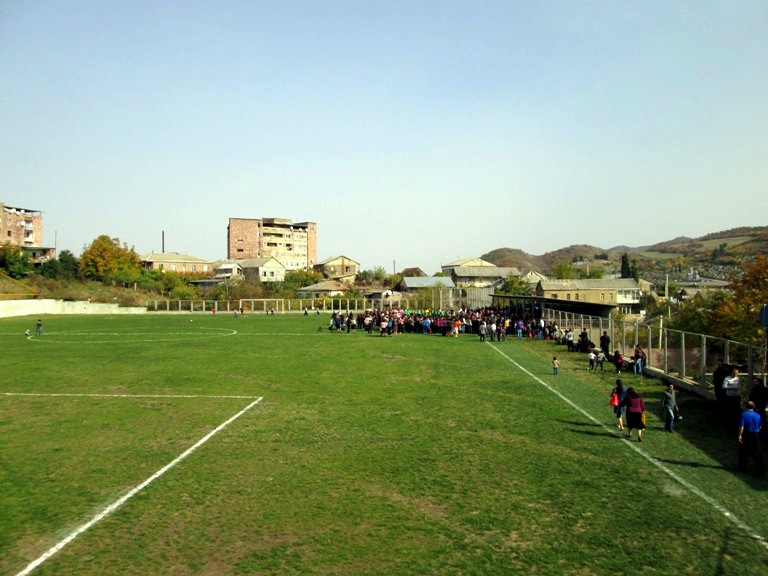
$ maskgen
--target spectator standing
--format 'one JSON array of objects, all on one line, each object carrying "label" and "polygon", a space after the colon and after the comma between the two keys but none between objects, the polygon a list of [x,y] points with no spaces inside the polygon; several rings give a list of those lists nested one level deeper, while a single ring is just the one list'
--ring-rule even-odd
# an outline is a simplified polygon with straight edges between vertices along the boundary
[{"label": "spectator standing", "polygon": [[761,418],[764,425],[766,417],[765,412],[768,403],[768,389],[758,377],[753,377],[749,398],[755,405],[755,411]]},{"label": "spectator standing", "polygon": [[727,367],[723,364],[723,360],[719,358],[717,361],[717,365],[713,373],[713,382],[715,395],[718,407],[721,412],[724,402],[723,382],[728,373]]},{"label": "spectator standing", "polygon": [[765,476],[764,464],[761,450],[760,439],[760,432],[762,428],[762,418],[754,411],[755,405],[753,401],[747,401],[747,408],[741,415],[738,440],[739,444],[738,463],[737,467],[739,471],[746,472],[747,468],[747,458],[750,457],[753,461],[757,476],[761,478]]},{"label": "spectator standing", "polygon": [[643,371],[643,367],[645,363],[645,359],[646,355],[641,346],[637,344],[634,350],[634,363],[633,367],[634,373],[642,375]]},{"label": "spectator standing", "polygon": [[39,337],[42,333],[42,329],[43,325],[41,319],[38,319],[35,329],[35,335]]},{"label": "spectator standing", "polygon": [[642,441],[643,432],[646,427],[644,420],[645,408],[645,404],[643,399],[631,386],[627,390],[625,399],[623,404],[626,406],[627,427],[630,440],[631,439],[633,429],[637,429],[638,441]]},{"label": "spectator standing", "polygon": [[725,396],[725,412],[728,418],[739,413],[741,406],[740,377],[738,369],[733,368],[730,376],[725,377],[723,383],[723,389]]},{"label": "spectator standing", "polygon": [[611,340],[606,331],[604,331],[599,340],[600,343],[600,347],[604,353],[608,353],[610,349],[610,344]]},{"label": "spectator standing", "polygon": [[662,405],[665,415],[665,431],[672,433],[679,408],[676,399],[676,394],[673,383],[669,383],[662,397]]}]

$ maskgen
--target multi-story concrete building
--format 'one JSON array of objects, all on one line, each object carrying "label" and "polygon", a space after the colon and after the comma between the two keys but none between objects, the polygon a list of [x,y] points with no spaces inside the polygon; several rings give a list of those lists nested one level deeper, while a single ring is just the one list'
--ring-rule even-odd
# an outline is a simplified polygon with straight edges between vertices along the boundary
[{"label": "multi-story concrete building", "polygon": [[273,218],[253,219],[230,218],[228,228],[228,259],[232,260],[253,259],[273,257],[285,267],[287,271],[312,268],[317,259],[317,224],[312,222],[292,223],[290,219]]},{"label": "multi-story concrete building", "polygon": [[23,251],[27,253],[32,261],[37,262],[43,259],[55,257],[55,248],[43,247],[43,219],[42,212],[37,210],[7,206],[0,201],[0,245],[7,244],[20,247]]}]

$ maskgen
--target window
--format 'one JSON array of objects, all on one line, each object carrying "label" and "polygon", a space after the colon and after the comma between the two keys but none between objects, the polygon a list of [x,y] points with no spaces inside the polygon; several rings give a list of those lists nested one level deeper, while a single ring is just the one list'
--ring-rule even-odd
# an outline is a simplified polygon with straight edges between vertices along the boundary
[{"label": "window", "polygon": [[603,301],[605,300],[605,295],[606,294],[602,293],[600,295],[600,300]]},{"label": "window", "polygon": [[176,264],[171,264],[170,269],[171,267],[171,271],[176,271]]},{"label": "window", "polygon": [[558,295],[556,294],[552,294],[551,297],[553,299],[557,299],[558,297]]},{"label": "window", "polygon": [[571,299],[571,294],[569,293],[567,294],[566,295],[566,299],[570,301]]},{"label": "window", "polygon": [[575,295],[575,300],[578,301],[579,299],[579,295],[577,292]]},{"label": "window", "polygon": [[192,272],[196,272],[197,268],[196,269],[196,265],[193,264],[191,267]]}]

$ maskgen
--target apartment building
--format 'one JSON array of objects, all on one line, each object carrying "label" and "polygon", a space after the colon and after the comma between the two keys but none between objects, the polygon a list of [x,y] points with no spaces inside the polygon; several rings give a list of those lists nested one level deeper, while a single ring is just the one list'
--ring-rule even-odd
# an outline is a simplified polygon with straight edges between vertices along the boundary
[{"label": "apartment building", "polygon": [[55,248],[43,246],[43,217],[41,211],[32,209],[12,207],[0,202],[0,244],[8,244],[19,247],[28,254],[32,262],[38,262],[46,258],[55,258]]},{"label": "apartment building", "polygon": [[230,218],[228,226],[228,246],[227,259],[232,260],[255,259],[272,257],[283,265],[287,271],[310,269],[317,261],[317,225],[313,222],[293,223],[290,219],[274,218],[250,219]]}]

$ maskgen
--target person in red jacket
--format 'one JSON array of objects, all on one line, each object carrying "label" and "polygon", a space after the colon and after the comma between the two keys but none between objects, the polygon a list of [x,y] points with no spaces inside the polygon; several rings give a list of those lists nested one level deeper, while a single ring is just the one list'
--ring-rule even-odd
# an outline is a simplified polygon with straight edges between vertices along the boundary
[{"label": "person in red jacket", "polygon": [[643,421],[643,416],[645,412],[645,404],[643,398],[632,387],[628,387],[624,403],[626,407],[627,429],[631,440],[633,428],[638,430],[638,441],[642,441],[643,432],[646,427]]}]

